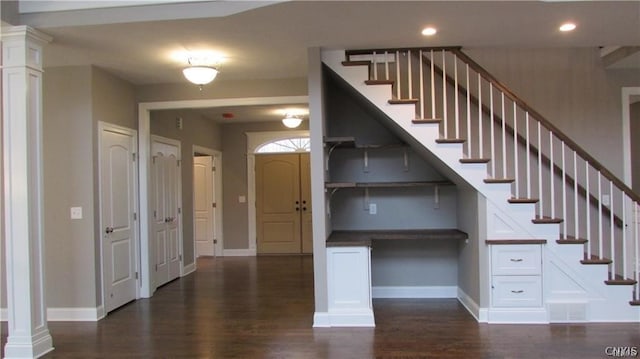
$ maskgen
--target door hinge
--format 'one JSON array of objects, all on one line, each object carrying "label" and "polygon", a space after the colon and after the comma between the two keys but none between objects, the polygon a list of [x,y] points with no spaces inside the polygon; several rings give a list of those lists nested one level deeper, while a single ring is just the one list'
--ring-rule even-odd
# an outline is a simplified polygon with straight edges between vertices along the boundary
[{"label": "door hinge", "polygon": [[182,256],[180,253],[179,257],[179,261],[182,261]]},{"label": "door hinge", "polygon": [[153,156],[152,159],[152,163],[155,164],[156,162],[156,160],[157,156]]},{"label": "door hinge", "polygon": [[212,172],[215,172],[216,171],[216,167],[214,165],[212,168]]},{"label": "door hinge", "polygon": [[135,163],[136,159],[136,153],[132,153],[132,159]]},{"label": "door hinge", "polygon": [[138,272],[135,272],[135,278],[136,280],[139,279]]},{"label": "door hinge", "polygon": [[180,167],[181,163],[181,160],[177,160],[177,167]]},{"label": "door hinge", "polygon": [[178,214],[181,214],[181,208],[178,208],[177,210]]},{"label": "door hinge", "polygon": [[153,213],[153,217],[156,218],[157,216],[157,211],[154,210]]},{"label": "door hinge", "polygon": [[216,244],[217,244],[218,240],[217,242],[217,239],[213,239],[213,243]]},{"label": "door hinge", "polygon": [[217,204],[215,202],[213,203],[212,204],[212,208],[217,208]]},{"label": "door hinge", "polygon": [[156,273],[158,269],[158,265],[156,264],[155,264],[155,269]]},{"label": "door hinge", "polygon": [[133,215],[133,220],[136,221],[137,221],[137,213],[134,212]]}]

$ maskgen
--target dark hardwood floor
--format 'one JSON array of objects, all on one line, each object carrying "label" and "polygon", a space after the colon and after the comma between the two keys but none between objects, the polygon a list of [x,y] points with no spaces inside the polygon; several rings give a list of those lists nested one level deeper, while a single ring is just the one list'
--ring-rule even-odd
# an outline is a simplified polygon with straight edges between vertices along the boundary
[{"label": "dark hardwood floor", "polygon": [[[640,347],[640,324],[502,325],[479,324],[455,299],[374,300],[377,328],[312,328],[313,305],[313,274],[311,257],[286,256],[251,258],[230,257],[215,259],[207,258],[198,260],[198,272],[160,287],[153,298],[132,302],[98,322],[50,322],[49,326],[56,349],[44,358],[340,358],[581,358],[606,358],[605,349],[610,346],[625,346]],[[5,321],[2,325],[1,343],[4,348],[7,326]]]}]

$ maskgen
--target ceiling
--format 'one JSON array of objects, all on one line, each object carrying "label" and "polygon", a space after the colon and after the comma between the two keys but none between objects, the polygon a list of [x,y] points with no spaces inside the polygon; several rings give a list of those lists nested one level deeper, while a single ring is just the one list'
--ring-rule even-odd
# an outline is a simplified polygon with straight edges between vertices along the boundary
[{"label": "ceiling", "polygon": [[[90,64],[101,67],[136,85],[147,85],[165,83],[185,83],[180,70],[186,65],[185,51],[211,50],[224,54],[225,60],[220,66],[219,81],[306,77],[306,56],[308,47],[351,48],[429,46],[496,47],[583,47],[640,45],[640,1],[583,1],[299,1],[163,1],[100,1],[22,1],[18,2],[22,12],[17,17],[20,23],[32,26],[53,36],[54,40],[45,50],[45,67]],[[560,33],[556,28],[566,20],[574,21],[579,27],[571,33]],[[438,34],[428,38],[419,34],[426,24],[439,28]]]}]

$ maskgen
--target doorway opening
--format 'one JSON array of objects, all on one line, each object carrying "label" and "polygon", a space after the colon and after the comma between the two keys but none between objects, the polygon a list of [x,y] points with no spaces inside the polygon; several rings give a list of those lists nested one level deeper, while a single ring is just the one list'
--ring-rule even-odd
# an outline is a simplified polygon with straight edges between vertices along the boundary
[{"label": "doorway opening", "polygon": [[195,145],[193,147],[193,178],[194,182],[193,187],[193,194],[195,258],[202,256],[223,256],[222,219],[222,152]]}]

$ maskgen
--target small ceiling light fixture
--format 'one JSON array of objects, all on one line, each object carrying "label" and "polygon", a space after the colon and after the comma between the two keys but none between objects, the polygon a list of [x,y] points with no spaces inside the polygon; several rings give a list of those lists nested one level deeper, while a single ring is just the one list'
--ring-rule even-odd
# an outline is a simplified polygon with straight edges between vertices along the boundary
[{"label": "small ceiling light fixture", "polygon": [[291,128],[296,128],[302,123],[302,119],[298,116],[288,113],[284,116],[286,117],[282,119],[282,122],[286,127]]},{"label": "small ceiling light fixture", "polygon": [[215,67],[202,65],[194,65],[191,59],[189,59],[189,66],[183,69],[183,74],[187,80],[199,86],[202,91],[202,86],[207,84],[213,81],[216,77],[219,71]]},{"label": "small ceiling light fixture", "polygon": [[572,31],[576,29],[576,25],[573,23],[563,23],[559,28],[559,30],[563,32],[567,32]]},{"label": "small ceiling light fixture", "polygon": [[433,27],[427,27],[423,29],[421,33],[425,36],[432,36],[436,34],[437,33],[437,29]]}]

